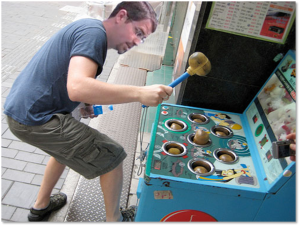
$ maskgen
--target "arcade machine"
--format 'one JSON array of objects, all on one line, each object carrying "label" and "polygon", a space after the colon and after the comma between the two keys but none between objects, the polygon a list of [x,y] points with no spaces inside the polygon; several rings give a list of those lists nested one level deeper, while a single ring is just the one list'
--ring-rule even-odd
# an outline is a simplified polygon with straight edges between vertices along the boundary
[{"label": "arcade machine", "polygon": [[295,221],[296,207],[295,202],[295,162],[290,161],[289,157],[280,158],[273,152],[272,143],[278,141],[286,140],[286,135],[296,131],[296,94],[295,55],[294,51],[289,51],[276,68],[268,80],[242,114],[170,104],[162,104],[158,107],[155,121],[152,128],[150,146],[147,153],[146,167],[144,177],[140,179],[137,192],[138,198],[138,203],[135,221],[151,222],[156,221]]}]

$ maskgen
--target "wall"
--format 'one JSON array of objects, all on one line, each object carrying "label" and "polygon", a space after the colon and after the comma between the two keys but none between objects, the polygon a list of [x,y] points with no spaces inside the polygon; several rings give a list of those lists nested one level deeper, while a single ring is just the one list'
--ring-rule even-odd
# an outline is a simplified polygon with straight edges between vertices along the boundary
[{"label": "wall", "polygon": [[174,49],[173,52],[173,59],[175,59],[178,48],[179,43],[181,35],[182,29],[184,22],[187,10],[188,4],[190,3],[186,2],[175,2],[175,7],[173,17],[173,21],[171,26],[170,33],[172,37],[172,44]]},{"label": "wall", "polygon": [[191,52],[202,52],[208,57],[211,62],[212,68],[211,72],[206,77],[192,76],[187,80],[182,83],[177,103],[182,105],[242,113],[269,77],[278,63],[273,60],[276,55],[280,53],[286,54],[289,49],[295,49],[295,20],[285,44],[278,44],[255,39],[207,29],[205,27],[208,18],[212,3],[210,2],[203,2],[201,8],[196,30],[200,29],[199,37],[193,41]]},{"label": "wall", "polygon": [[[186,11],[186,12],[180,38],[177,49],[176,56],[174,64],[173,76],[174,80],[178,78],[180,76],[185,72],[188,59],[190,55],[188,54],[195,48],[192,48],[193,44],[193,40],[198,36],[197,26],[197,22],[199,17],[199,13],[202,6],[202,2],[199,2],[189,1]],[[177,100],[180,93],[182,82],[175,87],[175,99]]]}]

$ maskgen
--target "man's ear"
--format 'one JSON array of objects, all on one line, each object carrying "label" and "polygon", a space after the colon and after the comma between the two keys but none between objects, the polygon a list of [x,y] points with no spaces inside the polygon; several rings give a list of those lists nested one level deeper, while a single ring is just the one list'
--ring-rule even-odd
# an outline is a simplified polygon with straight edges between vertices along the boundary
[{"label": "man's ear", "polygon": [[123,22],[125,23],[128,18],[127,13],[128,12],[124,9],[122,9],[116,14],[115,18],[116,16],[116,22],[118,22],[116,23]]}]

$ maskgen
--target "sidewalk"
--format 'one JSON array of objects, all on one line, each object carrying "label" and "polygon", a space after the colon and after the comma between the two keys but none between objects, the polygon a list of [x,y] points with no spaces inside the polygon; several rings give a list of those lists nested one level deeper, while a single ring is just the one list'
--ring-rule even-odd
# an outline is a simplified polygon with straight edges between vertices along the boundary
[{"label": "sidewalk", "polygon": [[[86,11],[86,2],[46,2],[10,2],[2,2],[2,9],[2,112],[4,102],[15,79],[37,50],[46,41],[57,31],[61,28],[84,15]],[[27,222],[28,211],[35,201],[46,165],[50,157],[42,151],[19,140],[9,131],[4,114],[2,114],[2,218],[2,222]],[[72,170],[66,169],[55,187],[54,193],[61,191],[68,195],[68,201],[66,206],[52,215],[49,220],[53,222],[96,221],[102,221],[105,214],[100,200],[93,204],[90,200],[94,198],[90,191],[98,189],[100,183],[86,180]],[[152,54],[160,54],[147,49],[155,47],[164,53],[164,47],[166,40],[162,41],[162,48],[156,39],[167,37],[167,33],[160,36],[154,36],[147,45],[136,48],[120,57],[115,51],[109,50],[102,74],[97,79],[107,82],[127,83],[133,71],[143,71],[147,74],[145,70],[135,69],[137,60],[141,60],[146,55],[151,56],[144,62],[148,63],[145,67],[150,67],[158,62],[149,65],[149,58],[157,60]],[[137,201],[136,192],[138,181],[139,161],[134,162],[140,154],[140,140],[136,140],[140,121],[138,116],[132,121],[135,125],[134,131],[126,132],[135,139],[125,143],[125,150],[130,148],[131,152],[128,159],[129,163],[125,163],[124,186],[121,201],[122,205],[135,205]],[[98,217],[94,217],[88,208],[85,216],[78,216],[77,210],[84,207],[80,204],[86,200],[87,207],[91,207]],[[101,120],[94,119],[82,121],[94,128],[109,127],[102,124]],[[138,104],[133,107],[128,105],[122,107],[121,112],[136,109],[135,115],[142,110]],[[145,148],[150,139],[149,133],[144,133],[143,148]],[[121,80],[128,69],[130,75],[127,79]],[[107,133],[112,133],[112,137],[116,132],[111,129],[107,128]],[[168,79],[171,79],[172,69],[168,70]],[[122,116],[126,121],[131,116]],[[118,70],[122,74],[122,78],[117,75]],[[139,84],[144,85],[145,81],[141,80]],[[154,72],[149,76],[154,78]],[[119,65],[127,65],[121,68]],[[170,83],[166,79],[164,83]]]},{"label": "sidewalk", "polygon": [[[1,133],[2,137],[1,141],[2,177],[2,222],[27,222],[27,218],[28,210],[34,202],[39,189],[45,167],[49,159],[48,155],[42,151],[34,147],[22,142],[12,134],[8,128],[3,110],[3,105],[13,83],[15,79],[37,50],[57,31],[66,25],[72,22],[84,8],[84,2],[1,2],[2,6],[2,57],[1,80],[2,114]],[[64,183],[69,170],[67,167],[63,174],[56,185],[53,193],[60,191]],[[73,11],[67,11],[59,10],[68,5]]]}]

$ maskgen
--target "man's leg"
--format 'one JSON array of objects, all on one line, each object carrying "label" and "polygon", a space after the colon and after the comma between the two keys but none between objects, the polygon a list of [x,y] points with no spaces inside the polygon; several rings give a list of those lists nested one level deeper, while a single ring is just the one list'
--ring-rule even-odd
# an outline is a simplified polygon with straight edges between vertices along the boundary
[{"label": "man's leg", "polygon": [[105,174],[100,176],[100,183],[104,197],[104,200],[106,212],[106,221],[109,222],[113,221],[117,221],[121,219],[120,206],[120,198],[122,189],[123,179],[123,165],[121,162],[116,168],[109,172]]},{"label": "man's leg", "polygon": [[65,165],[61,164],[62,163],[57,162],[55,158],[51,157],[49,160],[47,165],[45,171],[42,183],[38,194],[37,199],[34,205],[34,208],[37,209],[45,208],[49,204],[51,192],[59,179],[65,168]]}]

